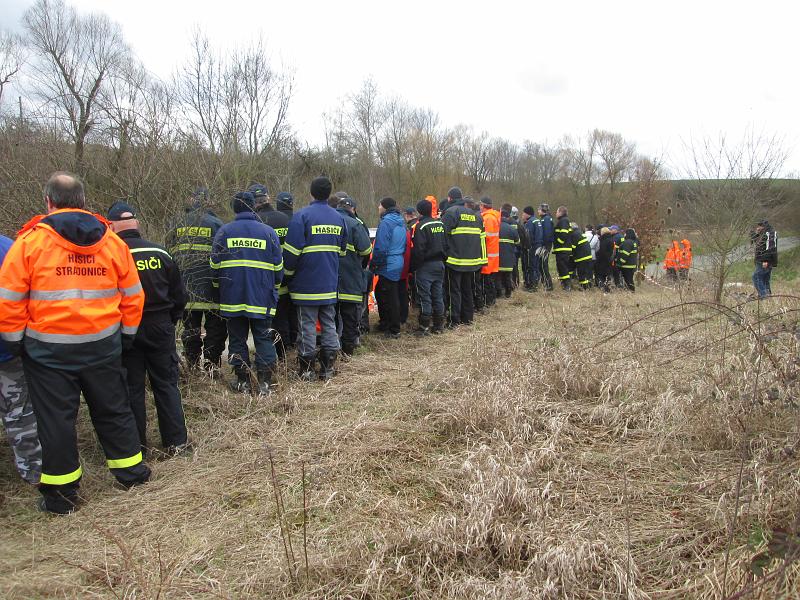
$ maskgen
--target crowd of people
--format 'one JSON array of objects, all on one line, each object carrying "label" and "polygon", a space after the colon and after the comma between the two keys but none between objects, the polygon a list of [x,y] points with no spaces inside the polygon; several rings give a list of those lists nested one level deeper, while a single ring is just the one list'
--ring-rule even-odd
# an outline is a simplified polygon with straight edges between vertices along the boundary
[{"label": "crowd of people", "polygon": [[191,452],[179,386],[181,371],[175,332],[180,323],[185,373],[199,372],[220,380],[225,352],[235,378],[228,385],[236,393],[267,395],[274,389],[277,364],[295,348],[298,378],[308,381],[334,378],[338,356],[351,357],[370,328],[369,313],[373,291],[378,313],[376,329],[388,339],[400,338],[412,306],[418,311],[414,335],[429,336],[472,324],[476,312],[485,312],[520,286],[527,292],[553,289],[549,257],[554,255],[558,281],[563,290],[598,288],[608,293],[613,285],[632,292],[639,263],[636,231],[614,225],[580,228],[569,220],[566,207],[558,207],[553,218],[546,203],[519,211],[508,203],[496,210],[489,196],[476,201],[454,186],[440,203],[432,195],[402,210],[390,196],[379,201],[380,221],[373,237],[357,213],[357,201],[344,192],[334,193],[330,179],[319,176],[310,185],[311,203],[295,212],[293,195],[281,191],[273,202],[265,185],[255,184],[231,198],[234,220],[225,224],[210,208],[208,190],[199,187],[190,197],[184,210],[169,226],[164,246],[143,237],[135,207],[126,201],[115,202],[104,217],[87,211],[83,185],[77,177],[61,172],[53,174],[44,188],[46,212],[24,224],[15,241],[0,236],[0,407],[20,475],[40,490],[39,509],[62,515],[77,509],[82,469],[78,452],[76,422],[82,394],[111,472],[122,486],[131,487],[149,480],[145,384],[150,381],[163,453],[170,456]]}]

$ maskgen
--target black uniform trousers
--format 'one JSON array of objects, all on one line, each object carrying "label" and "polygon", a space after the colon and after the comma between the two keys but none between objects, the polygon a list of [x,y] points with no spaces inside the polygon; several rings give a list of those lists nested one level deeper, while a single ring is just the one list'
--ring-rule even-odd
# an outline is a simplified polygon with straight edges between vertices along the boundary
[{"label": "black uniform trousers", "polygon": [[598,261],[595,266],[595,274],[598,287],[605,292],[610,292],[611,274],[611,265],[609,264]]},{"label": "black uniform trousers", "polygon": [[297,340],[298,330],[297,310],[292,303],[288,292],[279,296],[275,315],[272,320],[272,328],[271,333],[278,358],[282,359],[285,356],[286,350],[295,346]]},{"label": "black uniform trousers", "polygon": [[405,324],[407,322],[409,314],[409,279],[401,279],[397,282],[398,288],[398,303],[399,317],[401,325]]},{"label": "black uniform trousers", "polygon": [[635,292],[635,287],[634,278],[636,270],[635,268],[620,268],[621,276],[624,283],[624,288],[632,292]]},{"label": "black uniform trousers", "polygon": [[337,303],[337,315],[341,325],[340,343],[343,354],[352,354],[354,350],[360,334],[360,322],[362,303],[341,301]]},{"label": "black uniform trousers", "polygon": [[398,285],[405,285],[405,280],[393,281],[383,276],[379,276],[375,292],[379,315],[379,321],[378,330],[395,334],[400,332],[401,319],[399,301],[399,296]]},{"label": "black uniform trousers", "polygon": [[449,320],[452,325],[465,324],[471,324],[474,318],[473,281],[475,274],[473,271],[457,271],[447,267],[447,288],[449,308]]},{"label": "black uniform trousers", "polygon": [[82,473],[78,450],[76,424],[82,391],[96,433],[107,459],[107,465],[120,484],[127,487],[147,481],[151,471],[142,460],[140,441],[128,399],[127,386],[119,357],[104,364],[73,371],[62,370],[44,366],[26,356],[23,360],[24,370],[38,426],[38,433],[42,449],[42,481],[39,487],[49,512],[68,513],[77,501],[79,484]]},{"label": "black uniform trousers", "polygon": [[[227,338],[227,326],[225,320],[217,311],[207,310],[186,310],[182,318],[183,330],[181,337],[184,349],[184,354],[191,367],[199,364],[201,356],[215,365],[221,366],[221,356],[224,351]],[[205,338],[202,337],[202,331],[203,321],[205,321]]]},{"label": "black uniform trousers", "polygon": [[574,263],[577,273],[578,280],[582,288],[586,289],[590,288],[593,277],[593,263],[591,259]]},{"label": "black uniform trousers", "polygon": [[498,297],[510,298],[515,287],[513,279],[513,271],[499,271],[498,288]]},{"label": "black uniform trousers", "polygon": [[571,252],[556,252],[556,267],[559,281],[560,281],[563,288],[568,289],[570,288],[571,254]]},{"label": "black uniform trousers", "polygon": [[141,447],[144,452],[147,446],[146,436],[147,418],[145,395],[145,378],[149,379],[155,404],[161,441],[164,447],[177,446],[187,443],[187,433],[181,397],[178,387],[178,357],[175,344],[175,328],[170,319],[168,314],[155,318],[145,317],[138,329],[133,348],[123,353],[122,362],[126,372],[129,401],[137,426]]}]

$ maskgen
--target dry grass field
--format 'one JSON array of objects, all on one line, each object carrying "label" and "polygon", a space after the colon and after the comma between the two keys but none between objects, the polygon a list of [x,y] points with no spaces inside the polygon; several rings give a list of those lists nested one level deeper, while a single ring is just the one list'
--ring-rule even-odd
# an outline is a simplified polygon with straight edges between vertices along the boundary
[{"label": "dry grass field", "polygon": [[681,292],[646,284],[635,293],[516,294],[470,327],[423,339],[407,336],[396,343],[366,335],[364,347],[329,384],[304,384],[282,375],[279,392],[265,401],[233,395],[222,384],[195,378],[183,390],[195,453],[189,457],[152,461],[154,481],[132,492],[115,489],[87,422],[81,425],[84,507],[74,515],[52,519],[33,510],[36,493],[16,478],[7,446],[0,448],[0,594],[4,598],[456,598],[465,599],[652,598],[796,598],[800,593],[800,423],[799,286],[763,304],[729,296],[726,308],[709,305],[701,288]]}]

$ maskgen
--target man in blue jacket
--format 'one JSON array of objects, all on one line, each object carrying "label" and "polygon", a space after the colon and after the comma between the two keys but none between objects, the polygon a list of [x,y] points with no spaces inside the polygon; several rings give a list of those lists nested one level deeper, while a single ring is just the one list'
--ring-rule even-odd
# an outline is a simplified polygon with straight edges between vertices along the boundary
[{"label": "man in blue jacket", "polygon": [[315,377],[316,345],[316,324],[318,319],[321,327],[321,342],[319,378],[325,380],[333,378],[335,361],[339,348],[335,309],[338,293],[338,279],[340,255],[345,256],[347,248],[347,229],[343,217],[327,204],[332,191],[331,181],[326,177],[318,177],[311,182],[310,191],[313,199],[310,205],[295,213],[290,221],[284,245],[285,276],[289,278],[288,286],[292,302],[297,306],[299,323],[298,342],[299,376],[308,382]]},{"label": "man in blue jacket", "polygon": [[370,269],[379,276],[375,292],[379,315],[379,330],[384,332],[386,337],[396,339],[400,337],[401,318],[398,287],[403,269],[407,238],[405,222],[393,198],[385,197],[379,202],[378,209],[381,220],[377,230]]},{"label": "man in blue jacket", "polygon": [[[0,412],[15,458],[15,465],[22,478],[27,482],[35,485],[39,483],[42,467],[42,451],[38,436],[36,419],[23,371],[22,358],[13,355],[2,341],[0,341]],[[13,241],[5,236],[0,236],[0,263],[1,265]],[[0,296],[8,291],[0,288]]]},{"label": "man in blue jacket", "polygon": [[261,222],[255,211],[256,202],[252,192],[239,192],[235,196],[231,206],[236,214],[234,221],[221,227],[214,239],[210,262],[215,275],[214,284],[219,287],[220,311],[227,320],[229,343],[229,363],[233,366],[237,379],[231,386],[234,391],[250,394],[250,358],[247,344],[248,336],[252,332],[255,348],[255,362],[259,394],[268,394],[272,385],[277,357],[270,333],[271,321],[275,314],[283,271],[283,262],[280,242],[274,229]]},{"label": "man in blue jacket", "polygon": [[529,237],[531,241],[530,258],[531,272],[530,277],[531,287],[529,291],[537,291],[540,279],[547,291],[553,291],[552,279],[549,270],[549,257],[552,250],[554,238],[554,226],[548,203],[541,203],[537,210],[537,218],[529,220],[527,224]]}]

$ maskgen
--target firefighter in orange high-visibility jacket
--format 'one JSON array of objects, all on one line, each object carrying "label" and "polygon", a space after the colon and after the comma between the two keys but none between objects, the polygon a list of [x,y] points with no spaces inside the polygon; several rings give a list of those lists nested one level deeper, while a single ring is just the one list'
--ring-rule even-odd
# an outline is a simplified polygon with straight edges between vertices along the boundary
[{"label": "firefighter in orange high-visibility jacket", "polygon": [[42,495],[39,507],[46,512],[65,514],[77,508],[79,484],[82,474],[77,445],[76,424],[81,392],[86,400],[92,421],[112,473],[125,488],[147,482],[151,470],[143,463],[138,432],[129,402],[121,360],[122,349],[132,345],[143,313],[144,294],[132,255],[124,242],[111,231],[106,220],[85,210],[84,188],[78,178],[66,173],[55,173],[46,184],[45,199],[49,215],[38,215],[23,227],[0,269],[0,336],[14,354],[21,354],[32,403],[38,421],[43,460],[40,487]]}]

